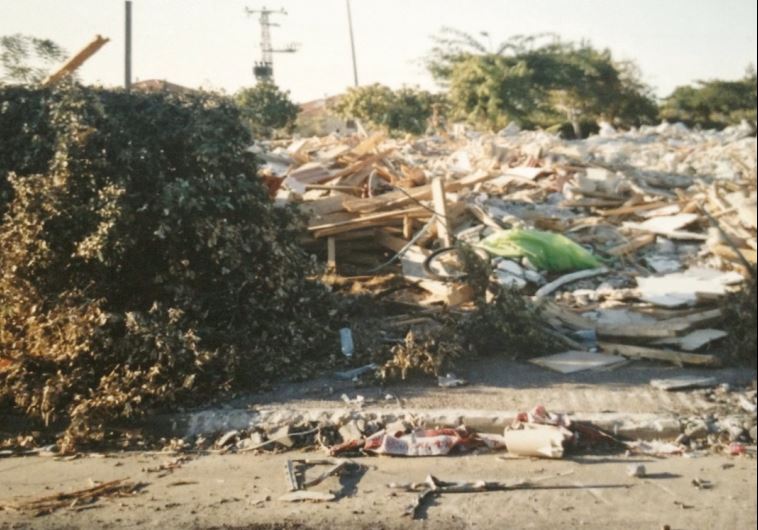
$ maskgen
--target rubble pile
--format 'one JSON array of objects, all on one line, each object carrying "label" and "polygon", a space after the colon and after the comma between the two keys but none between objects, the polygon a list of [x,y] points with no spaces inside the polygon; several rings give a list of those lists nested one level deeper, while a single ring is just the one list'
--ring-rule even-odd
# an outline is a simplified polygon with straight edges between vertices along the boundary
[{"label": "rubble pile", "polygon": [[685,451],[709,450],[734,455],[745,454],[749,446],[755,447],[757,441],[756,428],[756,389],[743,390],[730,388],[729,385],[719,385],[715,387],[693,391],[713,404],[708,410],[702,411],[699,415],[679,418],[682,425],[682,434],[676,441],[684,446]]},{"label": "rubble pile", "polygon": [[28,432],[56,433],[63,450],[71,450],[78,444],[108,439],[115,421],[131,419],[150,411],[212,400],[225,392],[251,388],[276,376],[309,373],[314,363],[327,357],[337,344],[328,323],[334,314],[326,289],[308,279],[312,262],[296,241],[300,222],[290,210],[275,208],[256,175],[256,162],[246,150],[251,141],[235,109],[226,99],[210,94],[129,93],[70,86],[54,90],[13,87],[0,88],[0,130],[3,136],[0,163],[5,215],[0,226],[0,413],[19,414],[31,421]]},{"label": "rubble pile", "polygon": [[[255,148],[266,164],[267,179],[279,179],[276,201],[297,204],[309,219],[304,245],[325,257],[329,269],[360,282],[380,272],[397,274],[418,291],[413,303],[427,308],[441,305],[460,315],[474,306],[475,294],[462,273],[460,252],[449,248],[466,245],[486,257],[492,267],[491,283],[517,291],[541,307],[542,318],[569,355],[600,352],[625,357],[713,367],[723,362],[730,330],[722,304],[756,273],[756,136],[747,123],[720,131],[693,131],[680,124],[663,124],[619,133],[606,125],[598,136],[572,142],[542,131],[521,132],[511,126],[497,134],[483,134],[454,126],[452,134],[398,139],[380,133],[303,139]],[[755,362],[755,342],[742,359]],[[407,304],[408,291],[399,291]]]},{"label": "rubble pile", "polygon": [[[425,414],[410,410],[365,410],[361,399],[347,401],[344,409],[285,414],[262,410],[250,427],[177,438],[171,449],[183,451],[276,452],[298,449],[320,449],[331,456],[385,455],[390,456],[444,456],[455,453],[481,451],[505,451],[511,456],[562,458],[566,452],[623,452],[661,456],[687,454],[691,456],[713,453],[735,456],[755,454],[756,432],[756,389],[735,388],[722,384],[694,391],[692,398],[705,397],[712,405],[692,414],[672,415],[673,427],[660,437],[660,417],[649,419],[647,426],[623,415],[593,420],[548,411],[542,406],[535,406],[532,411],[480,417],[430,412]],[[674,385],[673,380],[653,380],[658,383]]]}]

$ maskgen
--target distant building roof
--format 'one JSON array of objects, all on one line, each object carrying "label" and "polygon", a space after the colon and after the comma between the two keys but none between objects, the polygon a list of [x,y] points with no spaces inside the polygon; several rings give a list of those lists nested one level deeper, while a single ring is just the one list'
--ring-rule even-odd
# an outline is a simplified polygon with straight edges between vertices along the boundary
[{"label": "distant building roof", "polygon": [[300,115],[307,116],[317,115],[326,111],[328,107],[337,102],[342,96],[340,95],[337,95],[315,100],[300,104]]},{"label": "distant building roof", "polygon": [[132,83],[131,88],[135,90],[152,91],[167,91],[175,93],[185,93],[194,91],[193,89],[169,82],[165,80],[151,79],[149,80],[145,80]]}]

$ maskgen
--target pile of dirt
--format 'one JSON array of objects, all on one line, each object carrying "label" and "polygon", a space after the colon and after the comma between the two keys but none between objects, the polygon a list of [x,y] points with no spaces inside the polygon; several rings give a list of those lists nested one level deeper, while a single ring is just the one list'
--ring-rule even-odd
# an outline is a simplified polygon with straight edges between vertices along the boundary
[{"label": "pile of dirt", "polygon": [[275,207],[256,174],[255,158],[247,150],[251,140],[234,107],[225,98],[210,94],[133,93],[69,86],[54,90],[17,87],[0,87],[0,209],[4,212],[0,234],[0,409],[22,414],[42,426],[64,432],[58,439],[62,450],[108,438],[113,421],[133,418],[151,410],[195,403],[229,391],[255,388],[257,384],[282,374],[307,373],[338,345],[324,345],[338,336],[327,324],[334,312],[328,292],[308,279],[313,261],[296,243],[300,221],[290,208]]}]

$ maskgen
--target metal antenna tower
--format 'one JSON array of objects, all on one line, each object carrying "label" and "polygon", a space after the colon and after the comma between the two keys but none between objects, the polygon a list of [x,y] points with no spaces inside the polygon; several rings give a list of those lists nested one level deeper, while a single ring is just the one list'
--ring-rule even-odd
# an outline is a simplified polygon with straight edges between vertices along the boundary
[{"label": "metal antenna tower", "polygon": [[267,9],[265,6],[260,9],[256,9],[245,8],[246,13],[249,15],[259,14],[259,21],[261,33],[260,50],[261,48],[261,60],[255,63],[253,69],[254,76],[260,82],[273,80],[273,53],[292,53],[297,51],[298,47],[297,43],[291,43],[283,48],[274,49],[272,45],[270,30],[272,26],[279,27],[279,24],[270,21],[270,15],[286,15],[287,13],[284,9],[274,10]]}]

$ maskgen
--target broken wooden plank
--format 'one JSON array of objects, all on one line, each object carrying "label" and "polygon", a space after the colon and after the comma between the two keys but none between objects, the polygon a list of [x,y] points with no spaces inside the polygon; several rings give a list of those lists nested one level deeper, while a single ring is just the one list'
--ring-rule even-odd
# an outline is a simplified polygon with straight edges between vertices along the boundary
[{"label": "broken wooden plank", "polygon": [[449,307],[457,306],[473,300],[474,292],[470,285],[463,283],[449,283],[425,279],[427,280],[420,280],[417,285],[431,293],[431,296],[421,301],[423,305],[442,303]]},{"label": "broken wooden plank", "polygon": [[308,488],[319,484],[328,478],[339,473],[348,465],[348,461],[342,461],[335,463],[331,461],[332,466],[324,472],[312,479],[305,481],[303,485],[304,488]]},{"label": "broken wooden plank", "polygon": [[56,83],[66,76],[71,74],[75,71],[104,45],[111,39],[105,38],[100,35],[96,35],[94,39],[75,55],[70,58],[57,70],[51,74],[41,82],[42,86],[49,86]]},{"label": "broken wooden plank", "polygon": [[[409,244],[407,240],[393,236],[381,229],[375,231],[375,241],[382,246],[395,252],[399,252]],[[416,245],[411,245],[409,248],[425,258],[432,252]]]},{"label": "broken wooden plank", "polygon": [[654,201],[654,202],[635,204],[637,205],[628,205],[617,208],[602,210],[598,210],[597,213],[605,217],[627,215],[649,210],[654,210],[658,208],[666,206],[671,203],[665,201]]},{"label": "broken wooden plank", "polygon": [[67,493],[59,493],[34,499],[0,504],[0,510],[9,509],[32,512],[36,515],[48,514],[58,509],[96,502],[100,497],[119,497],[132,496],[145,486],[145,484],[129,482],[128,479],[119,479],[102,483],[92,487]]},{"label": "broken wooden plank", "polygon": [[607,251],[608,254],[614,256],[619,256],[632,253],[643,247],[653,243],[656,239],[655,234],[644,234],[634,238],[628,242],[612,248]]},{"label": "broken wooden plank", "polygon": [[595,329],[597,323],[580,315],[568,308],[563,307],[551,300],[545,301],[540,301],[540,307],[545,316],[554,318],[569,328],[575,330],[584,330]]},{"label": "broken wooden plank", "polygon": [[[346,201],[344,207],[348,212],[369,213],[386,208],[396,208],[411,202],[430,199],[432,196],[431,184],[429,184],[404,190],[399,190],[393,191],[368,199],[355,199]],[[444,181],[444,187],[446,192],[453,192],[463,188],[472,186],[492,178],[492,174],[488,172],[477,172],[470,176],[455,180],[448,180]]]},{"label": "broken wooden plank", "polygon": [[703,347],[712,342],[725,337],[729,334],[722,330],[708,328],[695,330],[683,336],[666,338],[655,341],[655,344],[666,344],[673,345],[685,351],[695,351]]},{"label": "broken wooden plank", "polygon": [[421,214],[425,216],[431,215],[428,209],[421,207],[412,207],[404,210],[391,210],[363,216],[346,221],[331,223],[322,223],[308,226],[308,231],[315,231],[353,225],[357,225],[371,221],[381,221],[389,219],[398,219],[402,220],[404,216],[409,216]]},{"label": "broken wooden plank", "polygon": [[442,178],[437,177],[432,180],[432,188],[433,202],[436,220],[437,230],[438,237],[444,247],[450,247],[452,243],[446,198],[445,196],[444,185]]},{"label": "broken wooden plank", "polygon": [[346,154],[351,150],[350,146],[343,144],[338,144],[325,151],[321,152],[317,154],[318,159],[323,162],[331,162],[340,157]]},{"label": "broken wooden plank", "polygon": [[[334,226],[330,226],[313,230],[313,237],[317,238],[340,235],[340,236],[347,232],[358,230],[382,227],[389,228],[393,225],[400,225],[397,229],[397,233],[402,233],[402,215],[391,215],[384,218],[376,219],[363,219],[359,218],[348,222],[340,223],[335,223]],[[428,211],[411,213],[415,217],[422,218],[428,216]]]},{"label": "broken wooden plank", "polygon": [[631,345],[605,342],[601,341],[597,343],[604,351],[621,355],[631,358],[640,359],[656,360],[668,362],[681,366],[686,364],[691,365],[716,367],[721,365],[721,359],[713,355],[688,353],[670,350],[660,349]]},{"label": "broken wooden plank", "polygon": [[565,200],[560,203],[562,207],[575,208],[579,208],[586,207],[584,208],[594,207],[598,208],[607,207],[617,207],[623,204],[624,200],[619,200],[595,198],[585,198],[579,199]]},{"label": "broken wooden plank", "polygon": [[[710,251],[717,256],[733,261],[741,262],[740,256],[727,245],[718,244],[710,247]],[[738,251],[741,256],[751,264],[754,265],[758,262],[758,254],[755,250],[744,248],[737,248]]]},{"label": "broken wooden plank", "polygon": [[288,483],[289,491],[296,491],[302,489],[302,487],[298,481],[293,460],[288,459],[285,464],[285,475],[287,483]]},{"label": "broken wooden plank", "polygon": [[306,214],[313,217],[318,217],[329,214],[343,211],[343,204],[350,196],[343,194],[337,194],[339,195],[330,196],[311,201],[300,203],[298,205],[300,210]]},{"label": "broken wooden plank", "polygon": [[681,229],[699,220],[700,216],[694,213],[682,213],[676,215],[656,217],[652,218],[640,223],[632,222],[627,222],[623,223],[624,227],[664,236],[673,239],[707,240],[707,235],[702,233],[697,233],[683,230]]},{"label": "broken wooden plank", "polygon": [[719,309],[708,310],[685,316],[666,319],[650,324],[645,323],[635,324],[598,324],[596,331],[598,336],[605,337],[648,339],[664,339],[677,337],[689,331],[695,327],[711,324],[722,318],[723,312]]},{"label": "broken wooden plank", "polygon": [[295,192],[301,194],[305,193],[307,184],[318,184],[332,179],[336,176],[319,162],[309,162],[290,171],[282,184]]},{"label": "broken wooden plank", "polygon": [[[391,149],[380,153],[363,158],[351,164],[343,169],[339,170],[334,173],[334,177],[347,177],[353,175],[363,169],[368,168],[370,170],[372,165],[386,156],[391,153]],[[351,185],[356,185],[356,183],[352,181]]]},{"label": "broken wooden plank", "polygon": [[370,136],[361,142],[351,150],[349,152],[350,155],[354,155],[356,157],[361,157],[367,154],[373,150],[384,140],[386,136],[384,132],[380,131],[374,133]]}]

